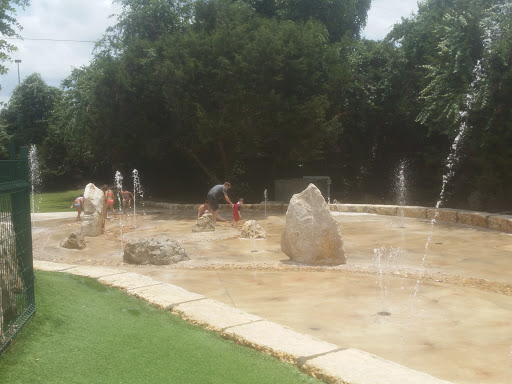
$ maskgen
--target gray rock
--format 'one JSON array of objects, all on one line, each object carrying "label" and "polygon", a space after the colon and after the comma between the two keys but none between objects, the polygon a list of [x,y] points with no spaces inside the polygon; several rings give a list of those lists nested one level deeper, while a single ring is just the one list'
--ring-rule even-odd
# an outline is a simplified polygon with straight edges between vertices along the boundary
[{"label": "gray rock", "polygon": [[105,221],[106,213],[104,192],[93,184],[89,183],[86,187],[84,193],[84,212],[82,226],[82,234],[85,236],[89,236],[93,237],[103,234],[105,226]]},{"label": "gray rock", "polygon": [[331,215],[327,204],[321,193],[314,184],[310,184],[303,192],[294,195],[290,201],[286,215],[286,225],[281,237],[281,250],[293,261],[300,263],[319,265],[336,265],[346,263],[341,234],[338,224]]},{"label": "gray rock", "polygon": [[211,232],[215,231],[215,224],[213,221],[213,215],[208,213],[206,213],[198,219],[196,225],[192,228],[192,232]]},{"label": "gray rock", "polygon": [[241,229],[240,238],[261,239],[267,238],[266,237],[266,233],[264,229],[254,220],[249,220],[244,223],[244,224]]},{"label": "gray rock", "polygon": [[183,261],[190,260],[186,251],[176,240],[173,240],[163,236],[136,240],[126,244],[124,251],[123,260],[128,263],[143,265],[145,264],[164,265],[174,264]]},{"label": "gray rock", "polygon": [[65,248],[72,249],[78,249],[80,250],[85,248],[86,246],[85,238],[81,232],[76,231],[71,233],[70,232],[69,236],[60,243],[60,246]]}]

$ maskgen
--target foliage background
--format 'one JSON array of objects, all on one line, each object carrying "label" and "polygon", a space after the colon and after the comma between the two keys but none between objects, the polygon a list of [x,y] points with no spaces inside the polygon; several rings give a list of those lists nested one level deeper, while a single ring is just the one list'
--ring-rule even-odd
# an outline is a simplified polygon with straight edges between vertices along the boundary
[{"label": "foliage background", "polygon": [[512,23],[511,4],[503,0],[427,0],[419,3],[418,13],[398,23],[383,41],[372,41],[359,38],[370,4],[370,0],[118,0],[124,6],[115,26],[107,30],[97,46],[95,57],[90,66],[74,69],[59,89],[47,86],[37,73],[24,80],[0,115],[0,154],[5,154],[6,141],[39,146],[46,186],[80,187],[89,182],[112,184],[117,169],[128,179],[133,169],[138,170],[148,196],[180,202],[201,202],[212,185],[227,180],[233,182],[232,197],[244,196],[248,202],[261,202],[264,188],[269,190],[272,199],[273,180],[325,174],[333,179],[331,197],[345,202],[396,203],[396,175],[399,164],[406,164],[408,204],[435,205],[446,173],[446,160],[463,123],[468,126],[459,146],[443,206],[490,211],[511,211],[512,170]]}]

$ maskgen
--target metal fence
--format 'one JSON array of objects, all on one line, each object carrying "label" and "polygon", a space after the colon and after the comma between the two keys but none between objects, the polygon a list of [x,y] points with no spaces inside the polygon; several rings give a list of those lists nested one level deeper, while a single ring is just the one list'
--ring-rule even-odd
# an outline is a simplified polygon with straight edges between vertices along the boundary
[{"label": "metal fence", "polygon": [[19,331],[35,311],[34,283],[30,207],[30,194],[31,190],[29,177],[28,160],[28,150],[23,147],[20,151],[20,160],[0,160],[0,167],[0,354]]}]

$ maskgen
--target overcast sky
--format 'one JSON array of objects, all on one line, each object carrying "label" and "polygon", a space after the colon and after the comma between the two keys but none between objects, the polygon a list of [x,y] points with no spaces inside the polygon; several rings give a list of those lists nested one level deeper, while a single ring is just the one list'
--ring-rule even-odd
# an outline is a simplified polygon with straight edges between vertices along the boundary
[{"label": "overcast sky", "polygon": [[[54,40],[94,41],[100,39],[108,26],[115,23],[115,19],[108,16],[120,12],[119,4],[113,4],[113,0],[31,0],[31,5],[24,11],[19,11],[16,18],[23,27],[21,34],[25,39],[24,41],[8,40],[19,47],[19,51],[12,55],[13,63],[5,63],[9,70],[7,74],[0,76],[0,102],[8,102],[14,88],[18,83],[18,64],[14,63],[14,59],[20,59],[19,70],[21,82],[27,76],[35,72],[39,73],[48,85],[59,87],[62,80],[69,75],[73,67],[79,67],[90,63],[94,44],[89,42],[49,41]],[[417,11],[417,0],[373,0],[368,16],[367,26],[362,35],[369,39],[382,39],[390,30],[395,23]],[[28,40],[30,39],[49,39],[47,40]]]}]

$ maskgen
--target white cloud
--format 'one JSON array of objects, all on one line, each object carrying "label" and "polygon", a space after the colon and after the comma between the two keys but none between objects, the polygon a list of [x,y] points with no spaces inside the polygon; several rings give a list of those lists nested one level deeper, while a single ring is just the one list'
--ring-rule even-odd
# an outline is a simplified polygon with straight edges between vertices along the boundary
[{"label": "white cloud", "polygon": [[[101,38],[107,27],[115,23],[115,18],[108,18],[112,14],[119,13],[121,7],[109,0],[32,0],[30,7],[23,11],[18,11],[17,19],[24,29],[20,34],[26,39],[22,41],[10,40],[20,49],[11,55],[12,59],[21,59],[19,69],[21,81],[26,77],[36,72],[51,86],[60,86],[61,81],[69,75],[73,67],[78,67],[89,64],[94,46],[92,42],[80,42],[36,40],[27,39],[41,39],[95,41]],[[0,101],[7,102],[18,82],[18,66],[14,62],[5,64],[9,69],[8,73],[0,77],[0,83],[2,87],[0,91]]]},{"label": "white cloud", "polygon": [[417,0],[372,0],[371,10],[368,13],[367,24],[361,35],[368,39],[377,40],[381,40],[390,32],[393,25],[400,22],[402,17],[409,17],[418,10]]}]

